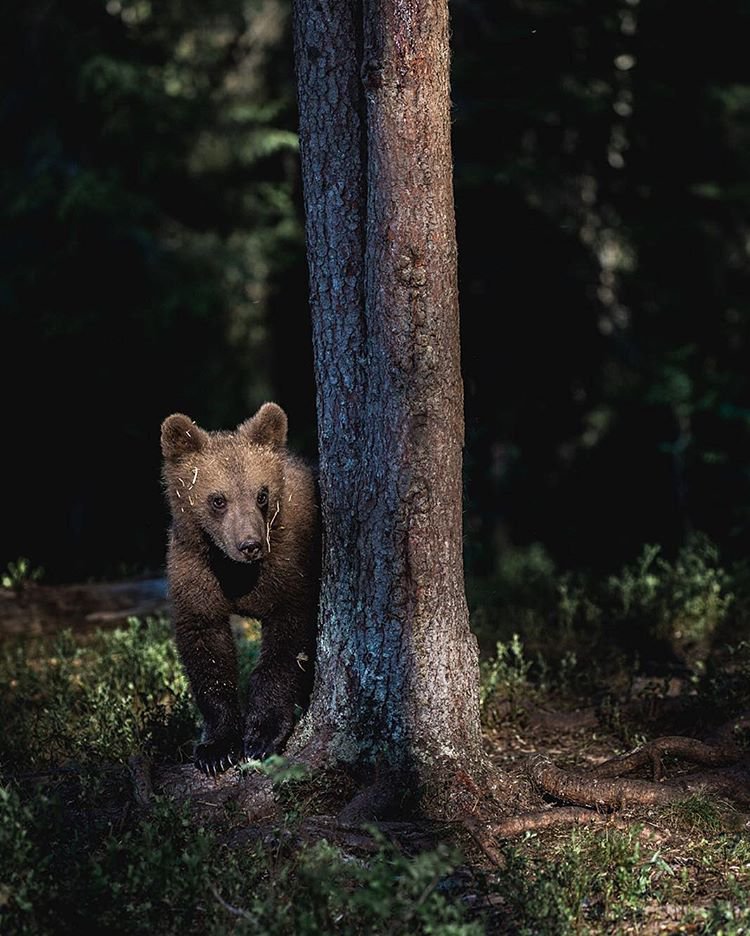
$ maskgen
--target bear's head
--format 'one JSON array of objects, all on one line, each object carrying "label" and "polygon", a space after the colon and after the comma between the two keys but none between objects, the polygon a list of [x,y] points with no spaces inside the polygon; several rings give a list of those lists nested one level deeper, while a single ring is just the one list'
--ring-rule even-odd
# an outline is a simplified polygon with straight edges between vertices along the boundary
[{"label": "bear's head", "polygon": [[161,425],[161,447],[163,459],[163,478],[174,521],[197,527],[227,556],[236,562],[256,562],[268,556],[273,546],[274,526],[278,532],[283,511],[285,450],[287,437],[287,416],[282,408],[271,402],[262,405],[254,416],[240,424],[234,432],[209,432],[199,427],[186,415],[178,413],[168,416]]}]

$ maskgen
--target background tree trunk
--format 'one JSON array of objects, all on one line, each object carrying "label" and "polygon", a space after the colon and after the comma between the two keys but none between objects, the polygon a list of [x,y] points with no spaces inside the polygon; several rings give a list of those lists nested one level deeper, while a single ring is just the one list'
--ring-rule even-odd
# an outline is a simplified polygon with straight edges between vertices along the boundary
[{"label": "background tree trunk", "polygon": [[477,646],[470,630],[464,588],[462,545],[463,392],[461,374],[450,129],[448,8],[446,0],[376,0],[364,3],[295,1],[294,22],[303,181],[317,393],[324,555],[316,686],[301,740],[324,735],[334,758],[355,767],[415,768],[422,779],[457,759],[469,770],[481,760]]}]

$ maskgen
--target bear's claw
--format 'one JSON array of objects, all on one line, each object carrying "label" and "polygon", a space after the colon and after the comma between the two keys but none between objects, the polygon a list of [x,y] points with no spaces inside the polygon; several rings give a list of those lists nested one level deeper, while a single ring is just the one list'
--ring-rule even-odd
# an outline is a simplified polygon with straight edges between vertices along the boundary
[{"label": "bear's claw", "polygon": [[207,776],[215,777],[239,763],[242,757],[241,744],[238,738],[233,737],[200,743],[196,746],[194,760],[196,767]]}]

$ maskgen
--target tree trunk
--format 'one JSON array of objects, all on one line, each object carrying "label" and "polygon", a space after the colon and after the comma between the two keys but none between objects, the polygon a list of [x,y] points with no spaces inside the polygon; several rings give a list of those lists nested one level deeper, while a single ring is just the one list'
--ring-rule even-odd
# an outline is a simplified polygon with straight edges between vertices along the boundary
[{"label": "tree trunk", "polygon": [[481,762],[477,646],[470,630],[464,588],[462,545],[463,392],[460,365],[456,251],[450,131],[448,0],[294,1],[294,21],[302,168],[316,379],[324,552],[316,685],[299,744],[323,736],[334,759],[355,768],[385,767],[416,772],[420,781],[436,781],[447,765],[470,771]]}]

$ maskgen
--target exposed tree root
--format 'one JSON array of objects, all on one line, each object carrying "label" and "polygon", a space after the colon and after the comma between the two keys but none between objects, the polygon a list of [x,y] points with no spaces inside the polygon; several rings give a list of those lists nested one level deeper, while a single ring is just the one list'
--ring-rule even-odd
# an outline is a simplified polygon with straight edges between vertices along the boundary
[{"label": "exposed tree root", "polygon": [[[578,773],[559,768],[545,755],[535,755],[527,763],[526,772],[537,792],[565,805],[549,806],[541,810],[520,812],[494,821],[465,816],[463,824],[483,853],[494,863],[499,863],[503,857],[496,847],[499,840],[510,839],[527,833],[579,825],[603,824],[620,828],[631,828],[633,823],[612,813],[625,807],[639,807],[672,804],[696,792],[730,799],[743,806],[750,805],[750,763],[739,756],[738,750],[731,742],[732,734],[725,731],[719,744],[709,744],[687,737],[661,737],[628,754],[612,758],[584,772]],[[663,758],[668,755],[714,770],[679,774],[671,779],[666,778]],[[624,777],[644,767],[651,769],[654,780]],[[649,838],[664,838],[666,834],[650,826],[643,826],[641,834]],[[741,719],[735,719],[732,724],[735,730]]]},{"label": "exposed tree root", "polygon": [[530,777],[539,790],[562,802],[594,808],[620,808],[627,805],[660,805],[672,802],[678,795],[673,789],[657,783],[634,779],[612,779],[593,776],[588,773],[577,774],[557,768],[546,755],[536,755],[530,759],[527,768]]},{"label": "exposed tree root", "polygon": [[131,759],[130,770],[134,782],[136,800],[147,809],[149,798],[142,799],[143,790],[149,790],[151,795],[167,793],[177,798],[187,800],[196,811],[204,814],[209,820],[212,813],[218,815],[229,806],[243,814],[249,822],[274,817],[279,812],[274,797],[272,779],[263,773],[247,770],[232,770],[215,778],[205,776],[191,764],[153,767],[142,759],[135,764]]},{"label": "exposed tree root", "polygon": [[[634,752],[608,760],[581,774],[557,768],[545,755],[537,755],[528,762],[527,771],[535,786],[542,792],[564,803],[597,808],[620,808],[627,805],[643,806],[668,804],[696,793],[727,797],[742,805],[750,804],[750,766],[747,759],[739,757],[737,749],[728,744],[712,745],[687,737],[663,737],[650,742]],[[662,757],[672,755],[692,763],[717,768],[711,771],[681,773],[670,779],[666,777]],[[648,765],[654,777],[653,781],[622,777]]]},{"label": "exposed tree root", "polygon": [[286,764],[290,768],[304,768],[304,776],[289,783],[252,770],[233,770],[214,778],[203,775],[191,764],[169,767],[154,767],[142,758],[132,759],[129,765],[136,803],[147,810],[152,795],[167,792],[190,803],[203,821],[223,823],[229,811],[240,820],[226,843],[233,846],[260,841],[280,844],[279,836],[292,834],[278,823],[288,809],[305,818],[295,821],[293,837],[298,842],[320,834],[358,853],[377,846],[368,827],[373,826],[406,851],[436,843],[440,838],[467,832],[475,842],[483,838],[488,855],[492,847],[482,828],[497,829],[502,821],[512,822],[509,814],[528,809],[536,796],[526,776],[511,776],[484,759],[471,766],[447,758],[441,764],[432,759],[428,770],[382,768],[361,772],[337,761],[324,741],[318,736],[310,744],[296,748]]},{"label": "exposed tree root", "polygon": [[511,816],[495,822],[480,822],[470,817],[465,818],[462,824],[475,843],[494,865],[501,865],[503,861],[502,853],[496,848],[497,840],[506,840],[521,836],[527,832],[531,832],[574,825],[586,825],[605,821],[607,817],[594,811],[576,807],[559,807],[531,813],[526,812]]},{"label": "exposed tree root", "polygon": [[[495,823],[480,824],[472,821],[467,821],[467,827],[475,840],[486,854],[498,858],[499,854],[490,843],[516,838],[527,833],[581,826],[602,825],[623,830],[632,829],[632,822],[621,817],[578,806],[557,806],[534,812],[526,812],[507,817]],[[662,832],[651,825],[644,825],[641,829],[641,835],[649,840],[661,840],[667,837],[667,833]]]},{"label": "exposed tree root", "polygon": [[[128,765],[133,790],[128,802],[112,800],[86,817],[119,825],[146,814],[157,795],[167,794],[187,802],[201,821],[215,827],[228,847],[256,846],[290,850],[324,837],[352,856],[367,856],[382,847],[383,837],[410,855],[449,839],[500,867],[506,858],[501,844],[525,834],[591,826],[629,830],[637,824],[644,839],[659,841],[670,835],[620,809],[669,805],[695,793],[710,794],[750,807],[750,759],[739,757],[726,732],[724,745],[712,745],[686,737],[661,737],[626,755],[614,757],[587,771],[575,772],[558,768],[546,755],[536,755],[527,762],[525,773],[509,774],[484,759],[470,768],[451,759],[418,776],[407,772],[382,769],[358,774],[334,759],[328,745],[319,737],[297,750],[287,763],[304,769],[301,777],[274,776],[248,767],[209,779],[192,765],[156,766],[143,757],[132,758]],[[662,759],[666,756],[704,768],[666,778]],[[60,781],[42,776],[36,782],[76,783],[69,770]],[[631,774],[645,769],[658,779],[641,780]],[[290,815],[298,817],[291,823],[283,820]]]},{"label": "exposed tree root", "polygon": [[680,757],[690,762],[708,766],[719,766],[732,763],[737,760],[737,751],[734,746],[724,745],[710,745],[695,739],[679,736],[666,736],[651,741],[631,753],[610,759],[589,769],[586,775],[597,777],[620,777],[624,774],[631,773],[645,765],[651,765],[654,781],[661,780],[665,775],[663,756],[670,755]]},{"label": "exposed tree root", "polygon": [[574,806],[552,808],[534,813],[523,813],[508,817],[499,822],[490,825],[486,828],[486,832],[496,839],[507,839],[517,837],[526,833],[570,826],[596,824],[611,821],[608,815],[580,807]]},{"label": "exposed tree root", "polygon": [[[664,806],[696,793],[715,795],[750,806],[750,763],[740,755],[728,730],[715,745],[679,735],[658,738],[628,754],[614,757],[583,772],[559,769],[547,755],[535,755],[527,762],[525,775],[510,775],[485,760],[471,767],[451,761],[437,765],[428,773],[388,769],[357,772],[333,758],[327,738],[317,736],[295,750],[288,762],[307,771],[298,783],[277,782],[265,773],[244,769],[208,779],[191,765],[152,768],[141,758],[130,761],[136,804],[145,808],[154,793],[167,792],[188,800],[206,818],[226,816],[226,806],[242,815],[241,828],[235,824],[229,845],[293,836],[295,844],[323,835],[355,854],[380,847],[368,828],[373,826],[406,849],[419,850],[448,833],[465,833],[494,865],[504,860],[498,843],[530,833],[576,826],[599,825],[621,829],[633,828],[633,820],[616,813],[626,807]],[[277,821],[290,805],[305,818],[296,823],[294,832],[280,830]],[[666,777],[666,758],[706,768]],[[639,833],[649,839],[661,839],[668,835],[646,824]],[[646,769],[654,779],[631,776]],[[548,799],[543,809],[533,809],[542,796]]]},{"label": "exposed tree root", "polygon": [[413,801],[414,781],[406,771],[376,769],[373,780],[357,792],[339,813],[338,818],[342,823],[350,825],[389,819],[402,816],[409,811],[409,801]]}]

